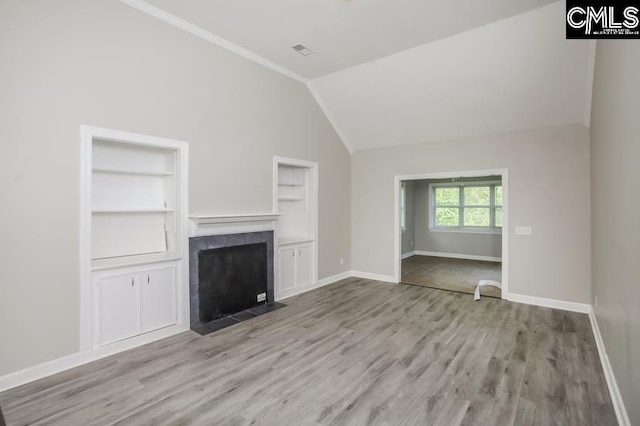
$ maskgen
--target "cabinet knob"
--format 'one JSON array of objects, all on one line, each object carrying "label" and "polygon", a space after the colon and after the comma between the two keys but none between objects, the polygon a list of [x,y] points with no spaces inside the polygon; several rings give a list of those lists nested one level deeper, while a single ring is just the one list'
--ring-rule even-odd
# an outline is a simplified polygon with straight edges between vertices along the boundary
[{"label": "cabinet knob", "polygon": [[134,277],[132,277],[131,280],[131,285],[133,288],[134,284]]},{"label": "cabinet knob", "polygon": [[292,250],[292,257],[296,256],[295,255],[295,250]]},{"label": "cabinet knob", "polygon": [[151,275],[147,274],[147,282],[149,285],[150,281],[150,276]]},{"label": "cabinet knob", "polygon": [[301,256],[301,250],[298,250],[298,255]]}]

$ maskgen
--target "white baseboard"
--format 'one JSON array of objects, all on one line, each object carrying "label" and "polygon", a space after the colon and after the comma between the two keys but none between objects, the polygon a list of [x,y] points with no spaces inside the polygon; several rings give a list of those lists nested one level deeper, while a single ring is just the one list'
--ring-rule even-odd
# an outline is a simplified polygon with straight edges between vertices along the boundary
[{"label": "white baseboard", "polygon": [[414,256],[416,253],[415,251],[412,251],[405,253],[401,255],[401,259],[403,259],[403,260],[410,257]]},{"label": "white baseboard", "polygon": [[[0,377],[0,392],[17,387],[30,382],[104,358],[133,348],[189,330],[189,324],[185,323],[159,330],[109,345],[93,351],[79,352],[18,371]],[[351,270],[319,280],[319,281],[306,287],[297,289],[280,296],[278,300],[282,300],[338,281],[352,276]]]},{"label": "white baseboard", "polygon": [[374,280],[392,283],[397,283],[397,280],[393,276],[366,272],[358,271],[351,271],[351,276],[354,277]]},{"label": "white baseboard", "polygon": [[[0,377],[0,392],[8,390],[39,379],[76,367],[164,338],[189,330],[189,324],[180,324],[120,342],[89,352],[80,352],[28,368]],[[621,426],[630,426],[630,422],[613,373],[596,320],[590,305],[535,297],[516,294],[509,294],[507,300],[523,303],[589,314],[596,343],[618,421]],[[394,276],[357,271],[347,271],[320,280],[312,285],[293,291],[278,299],[282,300],[351,277],[355,277],[387,282],[396,283]]]},{"label": "white baseboard", "polygon": [[318,281],[316,288],[328,285],[341,280],[344,279],[351,277],[351,271],[347,271],[328,277],[324,278]]},{"label": "white baseboard", "polygon": [[458,259],[477,260],[481,261],[502,262],[502,258],[500,257],[481,256],[473,255],[462,254],[452,253],[436,252],[416,250],[413,253],[416,255],[426,256],[441,257]]},{"label": "white baseboard", "polygon": [[351,277],[351,271],[346,271],[341,273],[328,277],[321,279],[316,282],[304,287],[298,288],[283,292],[276,297],[276,301],[281,301],[300,294],[322,287],[347,278]]},{"label": "white baseboard", "polygon": [[589,311],[589,317],[602,366],[618,422],[620,426],[630,426],[631,423],[624,405],[624,403],[614,375],[612,367],[609,360],[601,333],[593,310]]},{"label": "white baseboard", "polygon": [[76,367],[131,349],[141,346],[148,343],[190,330],[189,323],[183,323],[148,333],[103,347],[95,350],[83,352],[79,352],[8,374],[4,376],[0,377],[0,392],[17,387],[30,382]]},{"label": "white baseboard", "polygon": [[588,314],[592,328],[597,348],[605,377],[619,425],[622,426],[631,426],[631,424],[611,366],[597,321],[591,305],[565,301],[515,294],[512,293],[507,295],[507,300],[515,302],[564,310]]},{"label": "white baseboard", "polygon": [[505,299],[509,301],[545,307],[587,314],[591,312],[591,305],[587,304],[543,298],[518,294],[510,293],[505,295]]}]

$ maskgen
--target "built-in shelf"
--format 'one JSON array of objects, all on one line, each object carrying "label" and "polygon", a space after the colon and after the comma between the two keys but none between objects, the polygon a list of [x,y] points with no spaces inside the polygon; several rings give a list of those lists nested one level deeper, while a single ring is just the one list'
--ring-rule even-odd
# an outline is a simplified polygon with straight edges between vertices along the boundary
[{"label": "built-in shelf", "polygon": [[314,240],[313,238],[301,236],[295,236],[291,237],[288,237],[278,238],[278,246],[290,245],[297,244],[313,242]]},{"label": "built-in shelf", "polygon": [[295,237],[294,240],[301,240],[296,237],[307,236],[307,242],[313,234],[309,200],[311,179],[310,174],[310,168],[305,165],[299,165],[280,163],[276,165],[275,177],[277,186],[276,187],[275,199],[277,211],[283,214],[282,218],[278,222],[278,235],[281,237]]},{"label": "built-in shelf", "polygon": [[134,208],[130,209],[93,209],[92,212],[94,214],[101,214],[122,213],[154,213],[173,212],[173,209],[159,208]]},{"label": "built-in shelf", "polygon": [[309,161],[274,157],[274,210],[282,214],[277,223],[277,230],[276,235],[278,248],[276,258],[277,277],[276,292],[277,298],[284,298],[308,290],[317,280],[317,205],[318,163]]},{"label": "built-in shelf", "polygon": [[297,167],[281,164],[277,170],[277,189],[278,201],[286,201],[295,202],[295,208],[298,209],[305,208],[308,195],[308,170],[303,167]]},{"label": "built-in shelf", "polygon": [[97,271],[128,267],[177,260],[181,258],[174,253],[164,252],[157,252],[159,253],[154,253],[126,256],[121,256],[109,258],[97,259],[92,260],[92,270]]},{"label": "built-in shelf", "polygon": [[99,173],[122,174],[138,175],[149,176],[171,176],[175,174],[173,172],[165,171],[159,171],[139,170],[129,169],[113,168],[99,167],[95,167],[92,169],[94,173],[98,172]]},{"label": "built-in shelf", "polygon": [[[287,202],[287,208],[293,208],[297,210],[303,210],[307,208],[308,186],[308,169],[302,167],[298,167],[286,165],[280,165],[277,169],[277,200]],[[281,207],[278,211],[284,212]]]},{"label": "built-in shelf", "polygon": [[80,289],[80,351],[88,355],[98,350],[118,351],[124,346],[132,347],[184,329],[189,310],[188,287],[187,236],[188,144],[184,142],[114,130],[82,126],[82,175],[80,241],[81,284]]},{"label": "built-in shelf", "polygon": [[176,198],[179,182],[183,178],[175,172],[179,170],[176,165],[177,151],[174,146],[166,146],[162,143],[137,143],[95,138],[92,142],[91,189],[92,247],[92,259],[97,260],[106,259],[116,256],[126,258],[160,252],[176,252],[178,214],[181,210]]}]

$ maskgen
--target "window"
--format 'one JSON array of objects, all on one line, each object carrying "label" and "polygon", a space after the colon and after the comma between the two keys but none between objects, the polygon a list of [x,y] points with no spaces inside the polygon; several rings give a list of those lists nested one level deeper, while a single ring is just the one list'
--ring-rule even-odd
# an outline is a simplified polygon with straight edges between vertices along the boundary
[{"label": "window", "polygon": [[502,227],[502,187],[500,182],[467,182],[463,183],[435,183],[429,185],[430,191],[430,230],[451,230],[473,232],[500,232]]},{"label": "window", "polygon": [[401,230],[406,232],[406,182],[401,182],[400,197],[400,222]]}]

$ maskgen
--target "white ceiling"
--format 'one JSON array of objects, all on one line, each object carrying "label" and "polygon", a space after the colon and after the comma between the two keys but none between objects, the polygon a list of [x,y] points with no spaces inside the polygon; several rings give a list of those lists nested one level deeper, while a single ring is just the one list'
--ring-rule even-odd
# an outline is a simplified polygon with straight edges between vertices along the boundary
[{"label": "white ceiling", "polygon": [[[306,84],[350,151],[379,147],[470,137],[581,122],[588,124],[595,43],[584,40],[565,40],[565,2],[545,0],[305,0],[121,0],[126,3]],[[314,54],[303,57],[289,47],[300,42],[313,50]]]},{"label": "white ceiling", "polygon": [[[390,55],[403,50],[428,43],[549,4],[553,0],[306,0],[146,0],[146,2],[266,59],[303,77],[311,79]],[[290,48],[300,42],[315,52],[305,58]]]},{"label": "white ceiling", "polygon": [[313,80],[309,85],[347,146],[352,150],[468,137],[572,123],[585,122],[589,100],[591,44],[586,40],[565,40],[564,2],[557,3],[464,33],[405,51]]}]

